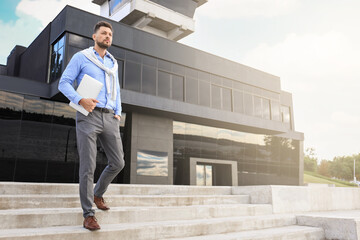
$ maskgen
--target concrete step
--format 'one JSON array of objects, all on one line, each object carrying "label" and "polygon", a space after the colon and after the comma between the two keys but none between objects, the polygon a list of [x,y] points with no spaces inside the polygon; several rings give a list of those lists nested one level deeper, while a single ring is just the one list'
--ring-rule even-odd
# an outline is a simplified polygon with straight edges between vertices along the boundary
[{"label": "concrete step", "polygon": [[275,228],[294,225],[296,223],[296,219],[294,215],[268,215],[264,216],[238,217],[224,218],[220,218],[189,220],[167,221],[140,223],[105,224],[101,224],[102,229],[96,232],[91,232],[85,229],[81,226],[67,226],[44,228],[7,229],[0,231],[0,239],[15,240],[43,240],[51,239],[72,240],[105,239],[110,240],[115,239],[138,240],[143,239],[152,240],[195,236],[208,234],[211,235],[233,232],[256,230],[270,228]]},{"label": "concrete step", "polygon": [[264,229],[260,230],[249,231],[230,233],[210,235],[198,236],[182,238],[173,238],[161,239],[164,240],[325,240],[323,229],[319,228],[299,226],[293,225],[295,226],[289,226],[277,228]]},{"label": "concrete step", "polygon": [[[228,186],[221,187],[213,186],[205,187],[207,186],[190,186],[168,185],[151,185],[117,184],[111,184],[108,189],[107,194],[136,195],[199,195],[232,195],[232,187]],[[30,194],[34,195],[45,194],[78,194],[79,190],[79,184],[65,184],[43,183],[30,183],[8,182],[0,182],[0,195],[23,195]]]},{"label": "concrete step", "polygon": [[[247,204],[233,204],[221,205],[216,205],[192,206],[170,207],[115,207],[106,212],[99,210],[96,211],[96,217],[101,224],[146,222],[155,221],[182,220],[221,218],[227,217],[250,216],[255,216],[272,214],[272,206],[264,204],[255,205]],[[62,226],[81,225],[83,221],[82,212],[81,208],[61,208],[55,209],[52,208],[48,209],[27,209],[5,210],[0,211],[0,218],[2,222],[0,229],[27,228],[45,227]]]},{"label": "concrete step", "polygon": [[320,227],[324,229],[326,239],[344,239],[355,240],[360,239],[360,210],[344,210],[342,211],[338,211],[316,212],[312,212],[297,214],[297,224],[300,225],[307,226]]},{"label": "concrete step", "polygon": [[[250,202],[249,196],[245,195],[166,195],[112,195],[106,194],[104,198],[110,207],[129,206],[185,206],[194,205],[229,204],[246,204]],[[80,207],[79,194],[65,195],[47,195],[44,194],[40,195],[0,195],[0,210],[8,209],[31,208],[73,208]]]}]

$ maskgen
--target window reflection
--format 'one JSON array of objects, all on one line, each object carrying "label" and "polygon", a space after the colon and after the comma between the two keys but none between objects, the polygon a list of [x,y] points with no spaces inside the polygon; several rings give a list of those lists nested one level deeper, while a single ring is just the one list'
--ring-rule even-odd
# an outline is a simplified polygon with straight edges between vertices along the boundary
[{"label": "window reflection", "polygon": [[145,150],[140,150],[137,154],[137,175],[156,176],[168,176],[168,153],[164,152],[160,152]]},{"label": "window reflection", "polygon": [[61,76],[63,69],[63,62],[65,50],[65,35],[58,40],[58,41],[53,44],[51,57],[50,72],[50,82],[54,81],[61,77]]},{"label": "window reflection", "polygon": [[[189,165],[187,165],[188,159],[192,157],[226,160],[234,160],[238,162],[239,178],[239,185],[270,184],[298,184],[298,176],[289,176],[286,169],[296,169],[292,172],[298,171],[299,167],[299,141],[275,136],[249,133],[189,123],[174,121],[173,125],[174,137],[174,166],[176,169],[176,176],[174,173],[174,184],[186,184],[186,178]],[[205,180],[205,170],[200,170],[204,172],[197,176],[202,184]]]}]

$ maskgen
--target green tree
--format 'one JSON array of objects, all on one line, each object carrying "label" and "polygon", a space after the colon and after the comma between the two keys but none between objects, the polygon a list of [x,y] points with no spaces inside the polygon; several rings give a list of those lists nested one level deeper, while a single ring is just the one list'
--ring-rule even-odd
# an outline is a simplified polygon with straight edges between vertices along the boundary
[{"label": "green tree", "polygon": [[315,156],[315,149],[313,148],[307,148],[305,152],[304,159],[304,169],[305,171],[316,172],[317,168],[317,158]]},{"label": "green tree", "polygon": [[327,177],[331,177],[330,170],[330,166],[332,162],[330,161],[324,160],[323,159],[317,169],[317,173],[319,174]]}]

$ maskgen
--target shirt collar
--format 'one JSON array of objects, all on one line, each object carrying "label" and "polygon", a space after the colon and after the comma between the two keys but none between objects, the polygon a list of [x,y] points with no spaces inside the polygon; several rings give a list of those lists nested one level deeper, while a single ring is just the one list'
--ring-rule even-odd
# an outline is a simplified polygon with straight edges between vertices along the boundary
[{"label": "shirt collar", "polygon": [[[100,56],[98,52],[94,49],[93,50],[96,56]],[[105,56],[109,58],[110,58],[110,56],[107,50],[106,51]]]}]

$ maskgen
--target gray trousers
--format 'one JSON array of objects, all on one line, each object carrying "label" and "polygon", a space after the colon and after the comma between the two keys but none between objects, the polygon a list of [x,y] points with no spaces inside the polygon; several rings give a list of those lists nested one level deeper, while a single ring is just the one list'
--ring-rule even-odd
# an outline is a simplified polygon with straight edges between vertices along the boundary
[{"label": "gray trousers", "polygon": [[[79,185],[80,199],[84,217],[94,216],[95,212],[92,207],[94,199],[94,195],[98,197],[102,197],[111,182],[124,167],[123,150],[122,143],[120,135],[119,126],[120,121],[114,118],[114,114],[101,112],[96,109],[87,116],[77,112],[76,117],[76,131],[78,152],[80,157],[79,178]],[[108,162],[108,164],[103,171],[94,188],[93,189],[94,179],[94,174],[96,167],[97,141],[98,138],[105,152]]]}]

